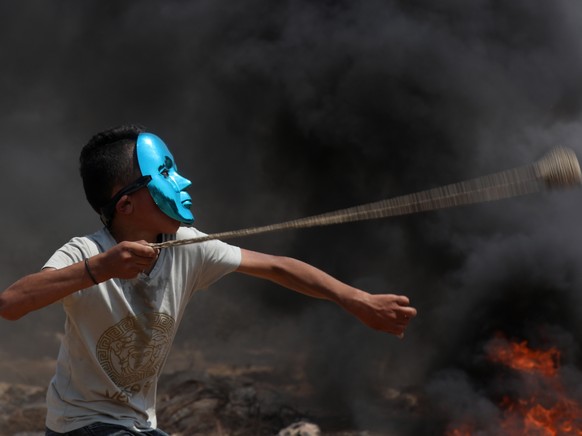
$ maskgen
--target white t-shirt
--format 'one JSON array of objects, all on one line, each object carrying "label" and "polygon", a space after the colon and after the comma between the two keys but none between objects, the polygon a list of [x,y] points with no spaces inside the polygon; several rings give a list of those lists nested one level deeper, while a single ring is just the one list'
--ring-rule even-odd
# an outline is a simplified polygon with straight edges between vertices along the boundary
[{"label": "white t-shirt", "polygon": [[[46,424],[53,431],[65,433],[96,422],[114,423],[138,430],[154,429],[157,425],[155,411],[156,385],[186,306],[195,291],[206,288],[221,277],[235,270],[241,263],[240,249],[219,241],[208,241],[201,243],[163,249],[150,275],[141,274],[133,280],[112,279],[65,297],[62,301],[66,314],[65,331],[58,356],[56,372],[49,386],[47,397],[48,410]],[[63,268],[111,248],[117,243],[105,228],[91,235],[75,238],[61,248],[49,259],[44,268]],[[178,240],[204,235],[196,229],[182,227],[175,236]]]}]

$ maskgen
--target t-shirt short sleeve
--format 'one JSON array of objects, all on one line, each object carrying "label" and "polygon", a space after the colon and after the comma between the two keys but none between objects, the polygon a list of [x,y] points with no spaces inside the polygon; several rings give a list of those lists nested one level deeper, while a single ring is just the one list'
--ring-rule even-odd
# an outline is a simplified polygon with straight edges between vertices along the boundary
[{"label": "t-shirt short sleeve", "polygon": [[81,261],[88,257],[98,254],[99,250],[94,241],[86,237],[75,237],[56,251],[43,266],[43,269],[50,268],[60,269]]},{"label": "t-shirt short sleeve", "polygon": [[[189,263],[198,264],[200,267],[195,269],[196,276],[194,290],[207,288],[222,277],[227,274],[236,270],[239,266],[241,262],[241,252],[240,248],[218,240],[211,240],[204,242],[175,247],[176,250],[184,250],[188,253],[183,260]],[[186,228],[184,227],[179,229],[176,235],[177,239],[187,239],[205,236],[205,234],[193,228]]]}]

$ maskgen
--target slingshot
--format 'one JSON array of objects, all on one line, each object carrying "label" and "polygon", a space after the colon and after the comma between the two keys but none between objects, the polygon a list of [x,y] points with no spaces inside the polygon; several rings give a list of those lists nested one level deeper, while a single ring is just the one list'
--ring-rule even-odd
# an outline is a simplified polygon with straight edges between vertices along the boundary
[{"label": "slingshot", "polygon": [[582,183],[582,175],[577,157],[570,148],[556,147],[538,161],[528,165],[469,180],[410,194],[313,216],[270,225],[211,234],[191,239],[175,240],[150,244],[153,248],[162,248],[202,242],[215,239],[224,240],[283,230],[304,228],[383,218],[429,211],[520,196],[550,189],[571,187]]}]

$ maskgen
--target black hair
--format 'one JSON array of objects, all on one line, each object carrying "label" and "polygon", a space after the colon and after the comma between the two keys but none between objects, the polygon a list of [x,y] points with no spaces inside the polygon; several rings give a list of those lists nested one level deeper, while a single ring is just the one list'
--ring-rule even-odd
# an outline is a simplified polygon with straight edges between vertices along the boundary
[{"label": "black hair", "polygon": [[96,212],[101,214],[101,209],[107,204],[114,194],[113,189],[116,185],[125,186],[141,175],[135,154],[135,146],[138,135],[145,131],[145,127],[137,124],[127,124],[106,130],[94,135],[83,148],[80,155],[80,172],[86,197],[89,203]]}]

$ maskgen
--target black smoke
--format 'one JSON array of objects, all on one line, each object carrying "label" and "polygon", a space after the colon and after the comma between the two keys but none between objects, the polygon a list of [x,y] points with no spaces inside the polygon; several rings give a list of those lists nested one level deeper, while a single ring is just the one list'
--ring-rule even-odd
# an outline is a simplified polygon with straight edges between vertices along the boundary
[{"label": "black smoke", "polygon": [[[48,2],[28,1],[0,4],[0,130],[3,196],[1,269],[4,286],[41,267],[52,251],[75,235],[92,232],[100,223],[84,199],[76,168],[80,148],[96,131],[126,122],[139,122],[164,138],[173,151],[181,172],[191,179],[197,228],[212,232],[277,222],[409,193],[529,163],[557,144],[580,150],[582,99],[581,4],[564,1],[425,1],[201,1]],[[420,311],[403,341],[369,331],[333,305],[310,300],[249,278],[231,276],[195,298],[182,326],[178,344],[214,353],[227,362],[252,363],[247,350],[263,347],[275,350],[283,367],[290,351],[305,356],[307,377],[320,397],[320,405],[333,406],[354,429],[378,428],[400,434],[411,432],[406,414],[383,412],[383,391],[433,386],[429,395],[437,403],[449,394],[442,373],[458,372],[471,379],[475,358],[496,330],[534,341],[544,328],[567,342],[572,366],[578,364],[580,288],[579,192],[573,190],[385,220],[289,232],[234,241],[243,247],[301,258],[352,284],[374,292],[403,292]],[[35,313],[16,323],[2,322],[1,355],[54,356],[63,316],[57,306]]]}]

